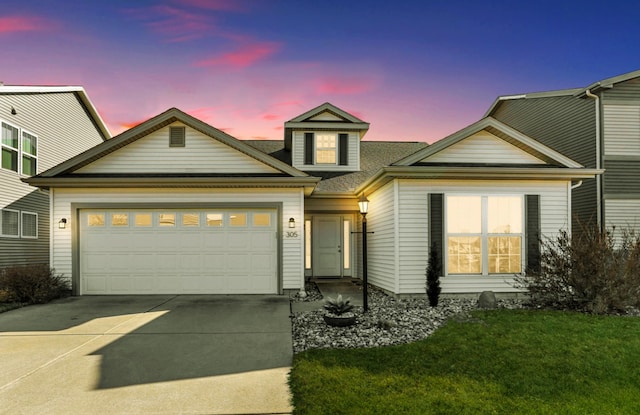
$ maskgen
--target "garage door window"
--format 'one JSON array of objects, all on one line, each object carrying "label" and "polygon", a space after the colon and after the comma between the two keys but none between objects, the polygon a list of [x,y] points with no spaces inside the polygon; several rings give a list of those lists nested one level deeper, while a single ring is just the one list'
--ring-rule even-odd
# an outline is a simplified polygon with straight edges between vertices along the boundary
[{"label": "garage door window", "polygon": [[223,215],[220,213],[207,213],[206,216],[206,222],[208,227],[221,227],[223,224]]},{"label": "garage door window", "polygon": [[260,227],[267,227],[271,226],[271,214],[267,213],[254,213],[253,216],[253,226]]},{"label": "garage door window", "polygon": [[231,213],[230,216],[230,225],[233,226],[243,227],[247,225],[247,218],[245,213]]},{"label": "garage door window", "polygon": [[87,223],[89,227],[104,227],[105,225],[105,214],[101,213],[97,213],[95,214],[89,214],[87,217]]},{"label": "garage door window", "polygon": [[200,217],[198,213],[184,213],[182,216],[182,226],[187,227],[199,227]]},{"label": "garage door window", "polygon": [[112,213],[111,216],[111,225],[115,227],[126,226],[128,226],[128,214],[124,213]]},{"label": "garage door window", "polygon": [[176,223],[175,213],[160,213],[158,217],[159,222],[158,223],[160,227],[174,227]]},{"label": "garage door window", "polygon": [[135,216],[135,226],[138,227],[151,227],[152,225],[152,217],[151,213],[136,213]]}]

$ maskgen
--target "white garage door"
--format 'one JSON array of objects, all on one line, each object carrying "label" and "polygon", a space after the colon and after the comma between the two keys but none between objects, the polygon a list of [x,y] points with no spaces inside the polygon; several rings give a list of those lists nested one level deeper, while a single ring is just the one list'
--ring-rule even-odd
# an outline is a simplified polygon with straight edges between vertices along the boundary
[{"label": "white garage door", "polygon": [[267,209],[250,209],[200,210],[176,209],[96,210],[80,210],[80,252],[81,294],[261,294],[277,292],[277,231],[276,211]]}]

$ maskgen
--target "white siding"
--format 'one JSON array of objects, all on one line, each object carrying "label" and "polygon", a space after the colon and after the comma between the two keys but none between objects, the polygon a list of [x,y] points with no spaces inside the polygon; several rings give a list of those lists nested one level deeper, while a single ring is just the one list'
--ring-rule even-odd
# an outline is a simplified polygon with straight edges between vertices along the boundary
[{"label": "white siding", "polygon": [[604,141],[604,155],[640,156],[640,105],[623,105],[605,104],[603,109]]},{"label": "white siding", "polygon": [[[78,170],[77,173],[279,173],[279,171],[194,129],[187,127],[185,147],[169,147],[169,125],[144,137]],[[181,123],[175,123],[171,126],[181,126]]]},{"label": "white siding", "polygon": [[543,161],[497,137],[486,131],[481,131],[429,157],[425,158],[422,162],[465,163],[489,163],[512,164],[544,164]]},{"label": "white siding", "polygon": [[[429,248],[428,231],[428,193],[447,193],[488,194],[492,195],[503,194],[515,195],[536,194],[540,195],[541,213],[541,232],[546,236],[552,236],[562,229],[568,229],[570,223],[568,214],[569,192],[567,182],[490,181],[447,181],[399,180],[398,208],[399,247],[399,294],[425,293],[425,275]],[[442,293],[465,293],[489,290],[506,292],[515,291],[507,280],[503,277],[457,276],[448,276],[441,279]],[[390,268],[387,266],[379,271],[370,269],[370,273],[384,272]],[[374,211],[373,205],[369,211]]]},{"label": "white siding", "polygon": [[337,116],[327,111],[325,111],[313,117],[309,118],[309,121],[337,121],[344,122],[346,121],[342,118]]},{"label": "white siding", "polygon": [[394,193],[394,183],[391,182],[366,197],[370,200],[367,218],[368,232],[375,232],[367,236],[368,248],[367,256],[368,260],[368,279],[370,283],[392,292],[396,291],[397,262],[396,253],[396,217]]},{"label": "white siding", "polygon": [[[195,207],[199,204],[221,204],[241,207],[248,204],[263,203],[282,203],[282,223],[286,224],[292,216],[298,225],[303,223],[304,213],[302,190],[296,189],[139,189],[60,189],[54,191],[53,223],[57,223],[62,218],[67,218],[68,224],[67,229],[53,228],[52,253],[52,266],[59,272],[70,278],[72,274],[72,236],[77,230],[75,219],[71,217],[71,203],[82,204],[84,208],[96,205],[116,207],[120,204],[141,204],[160,207],[164,204],[179,204],[183,207]],[[281,272],[284,289],[299,289],[303,287],[303,234],[299,231],[297,237],[287,237],[288,228],[284,224],[282,239],[282,265]]]},{"label": "white siding", "polygon": [[304,164],[305,154],[304,144],[305,144],[304,131],[294,131],[292,137],[292,166],[304,171],[356,171],[360,170],[360,142],[358,133],[353,132],[349,132],[348,147],[348,165],[346,166],[335,164],[337,165],[308,165]]}]

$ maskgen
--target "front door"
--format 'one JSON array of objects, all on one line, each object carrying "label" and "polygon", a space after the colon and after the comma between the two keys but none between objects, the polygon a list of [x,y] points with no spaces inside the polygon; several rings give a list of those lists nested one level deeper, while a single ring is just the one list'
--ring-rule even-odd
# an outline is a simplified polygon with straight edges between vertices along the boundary
[{"label": "front door", "polygon": [[342,252],[341,241],[341,226],[342,220],[340,216],[317,216],[313,218],[312,246],[313,270],[313,275],[319,277],[341,277]]}]

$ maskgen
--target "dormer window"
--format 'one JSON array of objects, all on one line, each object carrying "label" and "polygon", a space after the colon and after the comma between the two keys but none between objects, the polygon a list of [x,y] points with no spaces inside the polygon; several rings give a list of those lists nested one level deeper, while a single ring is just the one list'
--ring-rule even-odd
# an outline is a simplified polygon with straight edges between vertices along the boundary
[{"label": "dormer window", "polygon": [[337,139],[335,134],[320,133],[316,135],[316,164],[336,164],[336,155],[337,151],[336,144]]},{"label": "dormer window", "polygon": [[345,133],[334,133],[320,132],[316,133],[308,132],[305,135],[305,165],[339,165],[344,166],[348,165],[348,142],[349,136]]}]

